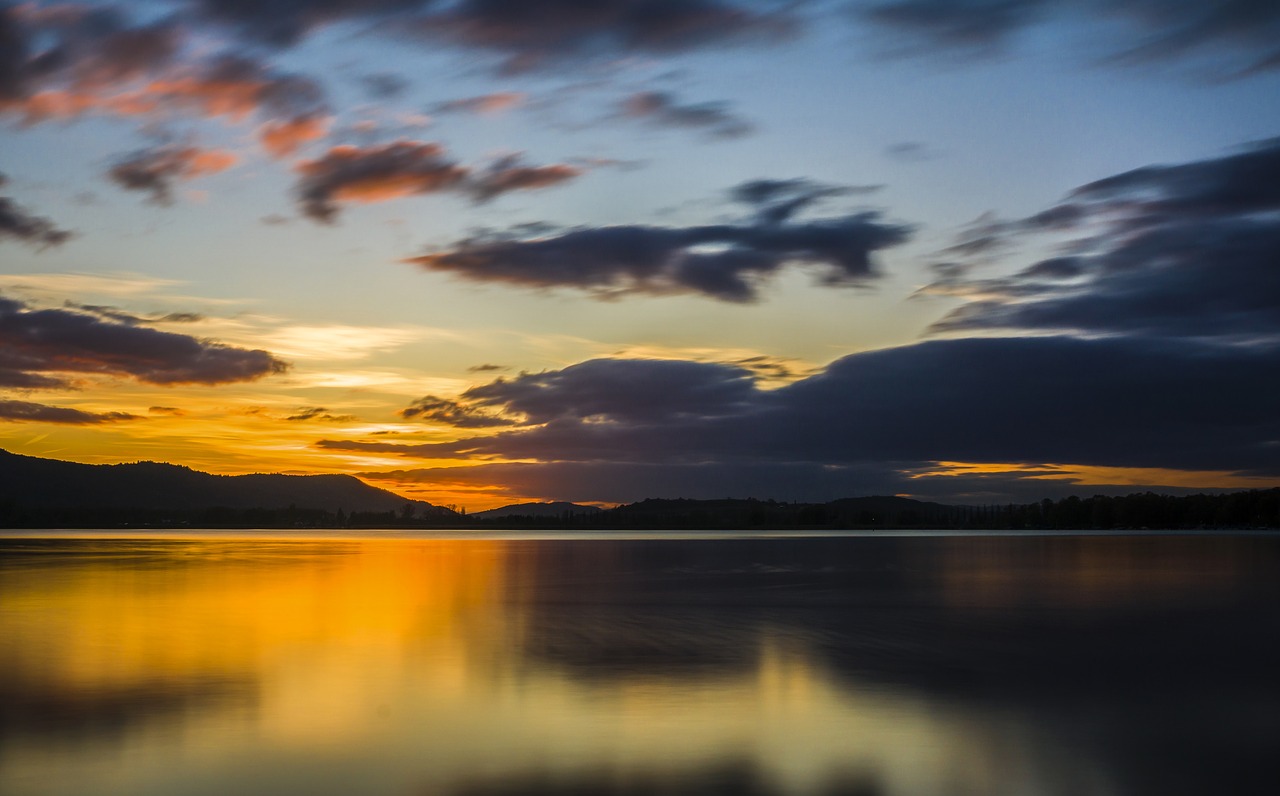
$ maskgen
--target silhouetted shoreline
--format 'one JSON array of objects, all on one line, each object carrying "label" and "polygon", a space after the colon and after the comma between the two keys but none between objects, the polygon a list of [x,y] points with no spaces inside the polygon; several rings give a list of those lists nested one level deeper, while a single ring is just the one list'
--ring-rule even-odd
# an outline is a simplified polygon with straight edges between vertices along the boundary
[{"label": "silhouetted shoreline", "polygon": [[650,499],[606,509],[569,503],[519,504],[473,515],[396,495],[343,475],[271,475],[219,476],[156,462],[116,465],[88,465],[2,453],[0,457],[0,528],[285,528],[348,529],[387,528],[593,530],[876,530],[904,529],[1009,530],[1280,529],[1280,489],[1174,496],[1149,492],[1120,496],[1070,497],[1024,504],[984,505],[947,505],[894,496],[851,497],[817,504],[754,499]]}]

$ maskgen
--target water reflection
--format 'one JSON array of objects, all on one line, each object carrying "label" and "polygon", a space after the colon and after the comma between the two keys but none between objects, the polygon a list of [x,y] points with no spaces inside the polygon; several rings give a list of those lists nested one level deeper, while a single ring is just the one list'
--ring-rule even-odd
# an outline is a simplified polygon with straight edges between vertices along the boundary
[{"label": "water reflection", "polygon": [[1265,792],[1273,743],[1279,735],[1280,541],[1272,537],[1053,538],[616,541],[162,539],[134,541],[11,540],[0,543],[0,792],[7,794],[695,794],[1016,794]]}]

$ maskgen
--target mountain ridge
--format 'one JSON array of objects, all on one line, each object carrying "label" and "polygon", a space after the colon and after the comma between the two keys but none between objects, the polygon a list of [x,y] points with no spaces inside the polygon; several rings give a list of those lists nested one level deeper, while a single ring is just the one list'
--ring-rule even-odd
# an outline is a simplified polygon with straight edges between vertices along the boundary
[{"label": "mountain ridge", "polygon": [[595,506],[578,504],[566,501],[559,501],[535,502],[537,501],[513,504],[468,514],[470,518],[480,520],[500,519],[513,516],[534,517],[558,517],[568,512],[572,514],[594,514],[603,510]]},{"label": "mountain ridge", "polygon": [[291,506],[329,511],[387,512],[400,510],[407,505],[449,511],[369,485],[354,476],[339,474],[293,475],[265,473],[222,475],[203,472],[181,465],[150,461],[114,464],[87,464],[22,455],[0,448],[0,500],[25,508],[189,510],[216,508],[238,509],[284,509]]}]

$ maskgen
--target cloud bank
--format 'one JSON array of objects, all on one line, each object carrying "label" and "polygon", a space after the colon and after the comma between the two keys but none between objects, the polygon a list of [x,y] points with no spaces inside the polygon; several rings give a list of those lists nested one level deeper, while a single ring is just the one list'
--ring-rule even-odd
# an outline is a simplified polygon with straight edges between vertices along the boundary
[{"label": "cloud bank", "polygon": [[[1280,422],[1273,405],[1280,374],[1273,366],[1278,349],[1132,339],[1108,340],[1044,337],[934,341],[843,357],[820,373],[776,390],[761,389],[753,372],[733,366],[682,361],[592,360],[562,370],[498,380],[465,392],[447,413],[416,412],[427,419],[464,428],[482,427],[472,417],[504,418],[508,429],[447,443],[408,444],[327,440],[318,444],[327,449],[397,454],[422,459],[509,460],[629,467],[676,466],[834,468],[887,473],[924,470],[939,461],[1041,464],[1047,462],[1114,467],[1219,470],[1280,476]],[[1233,389],[1206,389],[1226,383]]]}]

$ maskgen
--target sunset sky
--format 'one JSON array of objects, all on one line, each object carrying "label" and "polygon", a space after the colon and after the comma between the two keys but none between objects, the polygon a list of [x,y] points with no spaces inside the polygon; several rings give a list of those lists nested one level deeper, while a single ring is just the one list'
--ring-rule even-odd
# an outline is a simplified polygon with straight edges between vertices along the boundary
[{"label": "sunset sky", "polygon": [[0,447],[15,453],[99,464],[157,459],[212,472],[348,473],[410,497],[477,510],[530,499],[612,503],[655,497],[749,497],[807,501],[881,493],[960,503],[1001,503],[1077,494],[1280,486],[1280,5],[1270,0],[314,0],[143,0],[113,3],[0,2]]}]

